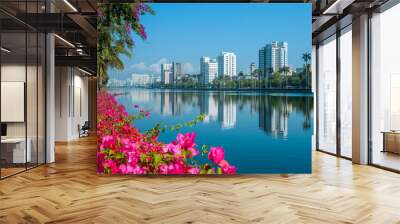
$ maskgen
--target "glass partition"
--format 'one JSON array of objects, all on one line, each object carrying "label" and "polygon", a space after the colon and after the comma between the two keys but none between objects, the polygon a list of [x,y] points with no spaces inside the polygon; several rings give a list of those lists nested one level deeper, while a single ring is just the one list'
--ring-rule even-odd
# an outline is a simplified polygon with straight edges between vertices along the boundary
[{"label": "glass partition", "polygon": [[[1,1],[0,6],[4,11],[0,11],[0,49],[1,53],[0,62],[0,88],[1,92],[0,103],[1,138],[0,151],[0,178],[4,178],[36,166],[45,162],[45,60],[45,35],[34,28],[18,19],[23,17],[29,13],[40,13],[43,9],[44,1]],[[10,12],[14,13],[5,13],[5,11]]]},{"label": "glass partition", "polygon": [[318,149],[324,151],[331,153],[336,153],[336,82],[336,37],[335,34],[320,44],[317,52],[318,56],[318,103],[317,107],[318,113]]},{"label": "glass partition", "polygon": [[25,170],[27,162],[31,162],[31,152],[27,140],[26,110],[27,68],[26,63],[27,59],[26,36],[26,32],[11,32],[7,33],[3,32],[1,35],[1,45],[2,49],[1,66],[1,117],[2,132],[1,143],[2,178]]}]

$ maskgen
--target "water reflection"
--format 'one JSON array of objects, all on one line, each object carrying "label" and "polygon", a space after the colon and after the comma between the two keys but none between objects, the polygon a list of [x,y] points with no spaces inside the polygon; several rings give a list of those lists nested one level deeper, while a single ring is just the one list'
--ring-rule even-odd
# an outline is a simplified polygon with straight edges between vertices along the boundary
[{"label": "water reflection", "polygon": [[236,127],[238,122],[246,122],[246,117],[238,119],[239,114],[245,114],[245,116],[251,116],[258,115],[258,128],[274,138],[287,139],[289,134],[289,118],[291,114],[301,113],[302,124],[299,128],[305,130],[310,130],[313,110],[313,98],[311,94],[285,94],[232,92],[194,91],[157,91],[139,90],[131,90],[127,92],[133,102],[144,104],[154,112],[157,112],[163,116],[167,116],[178,117],[184,114],[192,114],[197,115],[201,113],[206,115],[204,122],[207,123],[214,122],[218,122],[221,129],[232,129]]}]

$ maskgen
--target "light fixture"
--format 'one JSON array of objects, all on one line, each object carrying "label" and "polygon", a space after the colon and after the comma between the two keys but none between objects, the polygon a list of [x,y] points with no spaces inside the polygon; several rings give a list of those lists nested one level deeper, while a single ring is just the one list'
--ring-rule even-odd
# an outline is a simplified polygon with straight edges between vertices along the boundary
[{"label": "light fixture", "polygon": [[6,48],[2,47],[0,48],[2,52],[3,51],[7,53],[10,53],[12,51]]},{"label": "light fixture", "polygon": [[56,34],[53,35],[68,45],[74,48],[75,48],[75,45],[74,45],[70,42],[60,36]]},{"label": "light fixture", "polygon": [[63,0],[65,4],[67,4],[74,12],[78,12],[78,10],[67,0]]},{"label": "light fixture", "polygon": [[326,15],[339,15],[343,13],[343,10],[353,3],[356,0],[336,0],[321,14]]},{"label": "light fixture", "polygon": [[78,71],[79,70],[84,73],[90,76],[93,75],[91,73],[85,70],[78,67]]}]

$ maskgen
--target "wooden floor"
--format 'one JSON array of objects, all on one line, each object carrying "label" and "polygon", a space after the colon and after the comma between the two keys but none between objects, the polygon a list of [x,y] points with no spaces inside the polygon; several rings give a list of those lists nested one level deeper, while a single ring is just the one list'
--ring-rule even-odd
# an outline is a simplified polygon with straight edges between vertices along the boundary
[{"label": "wooden floor", "polygon": [[372,167],[353,165],[347,160],[340,159],[321,153],[314,153],[313,175],[249,175],[230,177],[122,177],[101,177],[96,174],[95,163],[95,138],[86,139],[68,144],[58,144],[56,152],[57,163],[42,167],[0,181],[0,223],[158,223],[309,223],[400,223],[400,175]]}]

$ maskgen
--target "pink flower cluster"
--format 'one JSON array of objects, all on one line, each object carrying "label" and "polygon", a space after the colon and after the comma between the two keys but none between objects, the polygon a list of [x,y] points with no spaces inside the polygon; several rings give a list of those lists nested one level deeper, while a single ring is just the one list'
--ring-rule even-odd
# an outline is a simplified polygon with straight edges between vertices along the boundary
[{"label": "pink flower cluster", "polygon": [[[200,155],[195,142],[195,133],[178,134],[175,141],[169,143],[165,143],[158,141],[158,130],[151,136],[142,133],[131,124],[132,119],[125,110],[124,106],[120,105],[112,95],[104,91],[100,91],[97,96],[98,116],[97,126],[98,138],[97,160],[98,168],[98,173],[113,174],[236,174],[236,167],[230,165],[224,158],[225,154],[222,147],[210,147],[208,154],[209,163],[199,164],[195,161],[195,157]],[[150,112],[144,112],[148,118]],[[139,108],[135,104],[133,108]]]}]

